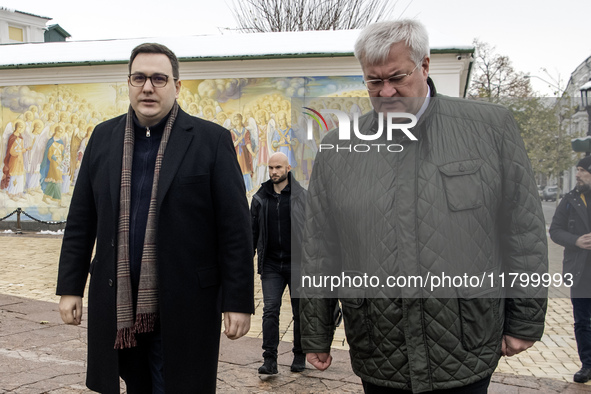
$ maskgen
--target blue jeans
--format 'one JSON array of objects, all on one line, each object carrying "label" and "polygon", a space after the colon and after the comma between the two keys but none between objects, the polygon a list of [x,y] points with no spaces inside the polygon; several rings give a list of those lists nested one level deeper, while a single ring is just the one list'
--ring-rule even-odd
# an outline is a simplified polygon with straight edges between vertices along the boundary
[{"label": "blue jeans", "polygon": [[579,357],[582,363],[582,368],[591,368],[591,298],[572,298],[573,312],[575,324],[574,325],[575,335]]},{"label": "blue jeans", "polygon": [[164,394],[164,370],[160,331],[150,333],[136,334],[138,346],[131,348],[119,350],[119,374],[126,384],[128,394]]},{"label": "blue jeans", "polygon": [[[279,342],[279,317],[282,300],[282,296],[286,286],[289,286],[290,296],[292,291],[291,278],[291,263],[283,263],[269,262],[265,261],[261,278],[264,304],[263,311],[263,357],[268,357],[277,358],[277,349]],[[293,329],[294,343],[293,350],[294,354],[302,353],[300,330],[299,303],[299,298],[291,298],[291,302],[293,318]]]}]

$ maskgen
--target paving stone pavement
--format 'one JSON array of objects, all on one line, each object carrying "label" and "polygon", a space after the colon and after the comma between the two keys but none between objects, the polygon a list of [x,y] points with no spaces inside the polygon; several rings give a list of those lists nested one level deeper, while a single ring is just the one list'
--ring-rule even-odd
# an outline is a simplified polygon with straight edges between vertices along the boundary
[{"label": "paving stone pavement", "polygon": [[[0,394],[9,393],[37,394],[46,393],[56,394],[89,393],[84,384],[86,341],[86,324],[76,327],[62,325],[57,308],[58,297],[54,295],[61,236],[28,234],[19,235],[0,235]],[[338,328],[333,345],[333,366],[321,373],[310,366],[301,374],[290,373],[292,339],[289,298],[286,292],[282,309],[280,326],[282,340],[279,350],[279,374],[265,379],[260,379],[256,371],[261,362],[261,337],[262,295],[257,276],[255,294],[256,311],[248,337],[229,342],[222,334],[218,380],[218,393],[323,393],[327,392],[362,393],[360,381],[351,371],[343,327]],[[544,337],[531,349],[517,356],[502,359],[493,377],[489,393],[591,393],[591,384],[572,384],[572,374],[580,368],[573,331],[572,310],[569,298],[550,298]],[[562,249],[549,241],[551,271],[560,272]]]}]

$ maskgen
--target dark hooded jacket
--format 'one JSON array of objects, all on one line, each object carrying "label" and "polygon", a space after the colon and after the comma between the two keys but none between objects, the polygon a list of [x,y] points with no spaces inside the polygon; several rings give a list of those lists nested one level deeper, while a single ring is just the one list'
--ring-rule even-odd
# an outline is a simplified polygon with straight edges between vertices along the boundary
[{"label": "dark hooded jacket", "polygon": [[[252,199],[250,211],[253,235],[253,242],[254,250],[258,253],[257,266],[257,272],[261,275],[265,261],[268,242],[268,216],[269,202],[273,197],[273,184],[270,179],[263,183]],[[302,240],[303,225],[305,218],[305,209],[306,191],[293,176],[291,170],[288,174],[288,185],[290,192],[291,230],[291,262],[299,265],[301,257],[300,247]]]}]

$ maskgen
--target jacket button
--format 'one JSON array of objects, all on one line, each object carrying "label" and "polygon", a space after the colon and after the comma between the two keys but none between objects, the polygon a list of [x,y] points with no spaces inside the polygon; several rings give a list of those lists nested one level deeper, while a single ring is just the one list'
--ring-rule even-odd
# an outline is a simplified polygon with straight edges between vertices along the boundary
[{"label": "jacket button", "polygon": [[464,168],[463,164],[460,164],[459,166],[459,170],[460,172],[464,172],[465,170],[465,166]]},{"label": "jacket button", "polygon": [[114,247],[115,246],[115,242],[113,237],[111,240],[111,246]]},{"label": "jacket button", "polygon": [[109,286],[112,287],[113,285],[113,281],[114,280],[110,279],[108,281]]}]

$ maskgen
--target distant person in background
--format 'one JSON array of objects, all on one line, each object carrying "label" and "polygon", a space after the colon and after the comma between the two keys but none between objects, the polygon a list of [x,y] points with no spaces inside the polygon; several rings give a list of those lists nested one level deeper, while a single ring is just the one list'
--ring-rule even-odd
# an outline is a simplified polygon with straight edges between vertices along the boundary
[{"label": "distant person in background", "polygon": [[579,383],[585,383],[591,379],[591,156],[586,156],[578,162],[577,167],[575,188],[565,195],[560,202],[553,217],[549,232],[552,240],[556,243],[564,247],[563,273],[565,282],[569,281],[573,285],[570,289],[573,308],[575,337],[582,368],[574,374],[573,381]]}]

